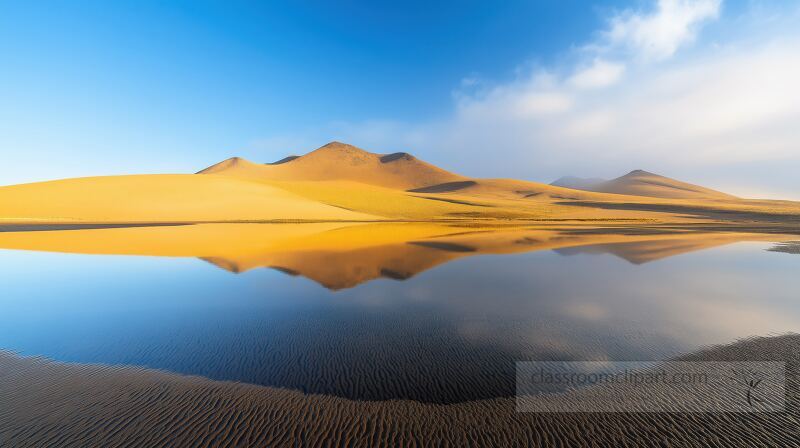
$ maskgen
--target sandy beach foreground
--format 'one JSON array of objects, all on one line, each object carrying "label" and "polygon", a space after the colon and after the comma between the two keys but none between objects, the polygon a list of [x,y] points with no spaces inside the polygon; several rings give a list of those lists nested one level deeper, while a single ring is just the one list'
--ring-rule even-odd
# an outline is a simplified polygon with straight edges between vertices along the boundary
[{"label": "sandy beach foreground", "polygon": [[433,405],[404,400],[380,401],[356,401],[324,395],[308,395],[295,391],[211,380],[145,369],[59,363],[40,358],[20,357],[6,352],[0,354],[0,446],[29,447],[54,446],[65,447],[238,446],[651,446],[655,440],[662,446],[745,447],[799,446],[800,434],[799,384],[800,358],[800,334],[742,340],[725,346],[711,348],[680,358],[689,361],[729,361],[778,360],[787,362],[786,411],[775,413],[677,413],[537,414],[516,412],[514,398],[475,401],[451,405]]}]

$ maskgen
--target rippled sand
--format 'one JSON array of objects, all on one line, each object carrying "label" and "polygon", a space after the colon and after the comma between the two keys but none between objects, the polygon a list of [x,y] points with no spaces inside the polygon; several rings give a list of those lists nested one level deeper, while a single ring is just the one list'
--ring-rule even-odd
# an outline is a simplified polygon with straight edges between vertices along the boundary
[{"label": "rippled sand", "polygon": [[750,414],[542,414],[516,413],[513,398],[474,401],[450,405],[424,404],[409,400],[359,401],[324,395],[308,395],[295,391],[219,381],[142,369],[57,363],[38,358],[21,358],[8,353],[0,353],[0,446],[27,447],[56,446],[60,447],[249,446],[640,446],[783,447],[800,446],[800,398],[798,376],[800,369],[800,335],[792,335],[747,340],[689,355],[686,360],[787,360],[787,412]]}]

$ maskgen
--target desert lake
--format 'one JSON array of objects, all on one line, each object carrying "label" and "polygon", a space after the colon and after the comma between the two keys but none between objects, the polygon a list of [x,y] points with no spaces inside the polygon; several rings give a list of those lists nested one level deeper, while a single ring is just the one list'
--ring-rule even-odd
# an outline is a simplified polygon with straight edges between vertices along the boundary
[{"label": "desert lake", "polygon": [[411,400],[424,403],[449,404],[514,396],[514,361],[535,360],[662,360],[750,337],[791,333],[800,329],[798,258],[793,235],[616,228],[474,228],[440,225],[222,224],[17,232],[0,232],[0,350],[70,363],[132,366],[357,400]]}]

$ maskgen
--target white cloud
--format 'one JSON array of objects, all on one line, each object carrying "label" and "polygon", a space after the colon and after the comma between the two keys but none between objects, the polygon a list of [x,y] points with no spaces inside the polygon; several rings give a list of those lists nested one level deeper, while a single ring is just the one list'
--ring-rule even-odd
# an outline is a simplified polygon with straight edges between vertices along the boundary
[{"label": "white cloud", "polygon": [[628,12],[613,18],[611,28],[604,34],[611,45],[627,47],[637,52],[642,58],[659,60],[671,57],[682,45],[693,41],[699,28],[704,22],[718,17],[721,4],[721,0],[659,0],[656,11],[650,14],[640,14]]},{"label": "white cloud", "polygon": [[[653,14],[624,13],[610,21],[610,27],[578,52],[573,64],[566,67],[540,67],[510,82],[459,95],[452,117],[432,123],[392,124],[391,130],[382,135],[375,126],[351,126],[345,137],[378,148],[405,146],[434,162],[467,174],[518,177],[545,181],[565,175],[601,176],[618,175],[637,167],[679,177],[694,172],[698,183],[714,177],[720,185],[763,185],[764,190],[770,189],[769,167],[800,166],[800,42],[800,34],[791,23],[799,17],[796,11],[787,12],[784,24],[745,15],[732,20],[724,41],[702,42],[701,25],[719,14],[719,1],[660,1]],[[697,38],[697,48],[687,57],[676,50]],[[610,50],[609,42],[636,50],[632,52]],[[760,170],[747,167],[757,161]]]},{"label": "white cloud", "polygon": [[514,99],[514,109],[521,118],[533,115],[544,115],[564,112],[570,109],[572,105],[572,99],[567,95],[556,92],[540,92],[535,91],[528,92]]},{"label": "white cloud", "polygon": [[780,41],[730,52],[713,51],[689,60],[657,68],[641,67],[623,83],[589,91],[570,88],[576,84],[574,76],[553,87],[542,88],[534,83],[519,82],[499,88],[494,95],[464,100],[453,118],[437,130],[450,135],[432,135],[431,147],[445,149],[448,141],[459,140],[461,149],[470,142],[480,142],[480,146],[492,145],[496,154],[503,153],[507,159],[538,166],[543,160],[572,167],[607,162],[654,166],[695,165],[742,162],[793,157],[800,146],[800,129],[796,124],[800,119],[800,54],[797,50],[800,40]]},{"label": "white cloud", "polygon": [[580,89],[587,89],[607,87],[619,81],[625,70],[625,65],[611,62],[598,58],[593,61],[591,65],[578,71],[569,78],[568,83]]}]

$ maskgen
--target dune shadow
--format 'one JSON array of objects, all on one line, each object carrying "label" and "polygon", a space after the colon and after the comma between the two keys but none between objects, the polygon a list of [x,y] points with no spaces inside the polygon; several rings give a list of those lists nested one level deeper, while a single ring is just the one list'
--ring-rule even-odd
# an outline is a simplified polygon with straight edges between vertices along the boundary
[{"label": "dune shadow", "polygon": [[299,158],[300,156],[295,155],[291,155],[274,162],[266,163],[266,165],[278,165],[293,161],[294,160]]},{"label": "dune shadow", "polygon": [[444,251],[453,252],[474,252],[478,249],[468,246],[454,243],[431,241],[412,241],[407,243],[410,244]]},{"label": "dune shadow", "polygon": [[457,181],[455,182],[448,182],[425,187],[418,188],[407,190],[408,192],[423,193],[440,193],[456,191],[464,189],[478,184],[474,181]]},{"label": "dune shadow", "polygon": [[[456,204],[473,206],[478,207],[494,207],[494,205],[482,204],[461,200],[452,199],[446,198],[438,198],[423,196],[413,196],[423,199],[431,200],[450,203]],[[454,213],[450,215],[455,215]]]},{"label": "dune shadow", "polygon": [[701,218],[734,221],[752,220],[784,223],[800,221],[800,217],[786,214],[743,210],[729,210],[707,206],[672,204],[626,203],[583,201],[562,201],[555,204],[569,206],[615,210],[627,210],[649,212],[656,212],[676,214],[683,214],[695,218]]},{"label": "dune shadow", "polygon": [[395,152],[397,153],[388,154],[380,157],[379,159],[381,163],[389,163],[394,161],[403,159],[407,160],[411,160],[413,158],[410,154],[403,152]]}]

